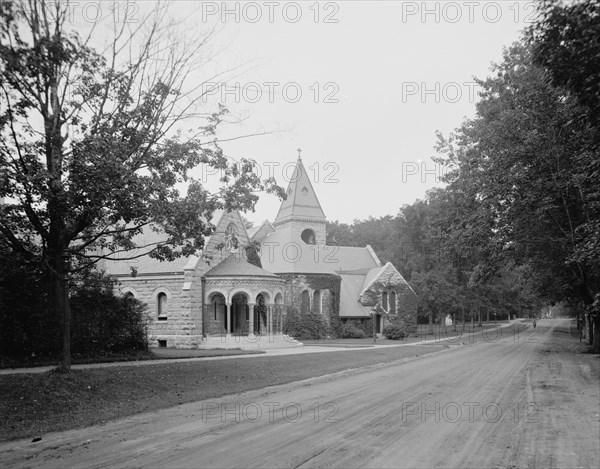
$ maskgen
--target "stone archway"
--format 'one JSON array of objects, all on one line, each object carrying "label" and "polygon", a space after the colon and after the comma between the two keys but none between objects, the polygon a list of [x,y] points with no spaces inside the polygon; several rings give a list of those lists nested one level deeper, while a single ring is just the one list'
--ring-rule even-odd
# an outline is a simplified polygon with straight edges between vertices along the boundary
[{"label": "stone archway", "polygon": [[249,299],[247,294],[243,292],[238,292],[232,296],[231,303],[231,325],[227,330],[228,332],[243,335],[248,334],[249,310]]},{"label": "stone archway", "polygon": [[270,310],[269,312],[270,295],[265,292],[261,292],[256,296],[255,303],[253,310],[253,326],[255,334],[266,334],[269,330],[269,324]]},{"label": "stone archway", "polygon": [[223,331],[227,331],[227,320],[228,316],[226,299],[224,294],[220,292],[214,292],[209,295],[209,301],[207,307],[208,307],[205,316],[207,329],[211,333],[222,333]]}]

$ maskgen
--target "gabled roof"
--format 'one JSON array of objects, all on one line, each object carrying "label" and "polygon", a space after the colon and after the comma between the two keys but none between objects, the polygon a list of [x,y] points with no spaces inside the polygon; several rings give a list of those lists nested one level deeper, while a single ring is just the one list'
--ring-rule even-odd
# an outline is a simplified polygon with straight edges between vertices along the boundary
[{"label": "gabled roof", "polygon": [[278,278],[278,276],[261,268],[249,263],[240,255],[233,254],[208,271],[204,276],[209,277],[236,276],[261,277]]},{"label": "gabled roof", "polygon": [[364,306],[360,303],[359,298],[366,274],[364,273],[340,273],[342,278],[340,296],[340,317],[370,317],[371,306]]},{"label": "gabled roof", "polygon": [[262,226],[262,225],[258,226],[254,226],[250,228],[247,229],[247,233],[250,239],[252,240],[253,236],[259,231]]},{"label": "gabled roof", "polygon": [[[133,268],[136,270],[138,275],[154,275],[163,274],[168,275],[183,274],[185,268],[191,268],[197,264],[199,260],[198,256],[181,257],[177,258],[172,261],[161,261],[148,256],[144,256],[126,261],[127,257],[135,256],[138,251],[134,250],[119,254],[125,260],[108,260],[100,262],[99,267],[104,270],[109,274],[119,276],[130,276]],[[133,241],[137,246],[150,246],[162,243],[169,237],[164,233],[155,231],[151,225],[144,227],[141,234],[134,236]],[[212,217],[208,222],[216,226],[220,224],[226,211],[218,209],[214,211]],[[211,237],[205,237],[204,242],[205,251],[209,245]],[[207,223],[207,219],[202,215],[201,220]]]},{"label": "gabled roof", "polygon": [[273,224],[278,225],[289,219],[297,217],[316,219],[325,221],[326,218],[315,192],[312,186],[309,175],[304,166],[299,156],[286,193],[288,197],[282,203],[276,218]]},{"label": "gabled roof", "polygon": [[275,232],[275,229],[267,218],[263,223],[257,226],[247,229],[247,233],[250,240],[260,242],[271,232]]},{"label": "gabled roof", "polygon": [[374,283],[382,277],[384,273],[392,273],[397,275],[401,279],[401,283],[408,287],[413,293],[415,293],[411,286],[408,283],[391,262],[387,262],[385,265],[377,269],[373,269],[373,271],[368,274],[365,280],[362,290],[363,292],[369,288]]},{"label": "gabled roof", "polygon": [[268,235],[262,242],[260,255],[263,268],[275,273],[337,273],[341,271],[350,271],[360,269],[371,269],[379,266],[376,259],[368,248],[358,247],[308,245],[290,228],[283,228]]},{"label": "gabled roof", "polygon": [[[138,258],[126,259],[129,257],[133,257],[144,250],[140,249],[118,254],[124,260],[104,260],[98,266],[108,274],[118,276],[130,276],[133,268],[137,271],[138,275],[151,274],[183,274],[185,268],[189,268],[198,262],[199,258],[195,256],[184,257],[180,257],[170,261],[163,261],[147,256],[142,256]],[[165,233],[157,232],[147,225],[139,235],[134,236],[133,241],[136,245],[151,247],[166,242],[167,236]]]},{"label": "gabled roof", "polygon": [[373,306],[365,306],[361,302],[364,293],[378,280],[385,274],[393,273],[400,285],[406,285],[414,294],[414,291],[392,264],[389,262],[383,266],[379,266],[368,269],[359,269],[352,271],[346,271],[338,272],[342,278],[342,285],[340,299],[340,317],[368,317]]}]

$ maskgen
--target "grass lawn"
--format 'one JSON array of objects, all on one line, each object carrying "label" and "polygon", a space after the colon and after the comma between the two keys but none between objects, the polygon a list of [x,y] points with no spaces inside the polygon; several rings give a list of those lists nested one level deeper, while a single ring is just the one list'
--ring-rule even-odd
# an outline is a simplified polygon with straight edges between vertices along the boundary
[{"label": "grass lawn", "polygon": [[[71,359],[73,364],[108,363],[131,361],[166,359],[207,357],[235,355],[258,354],[264,353],[264,351],[258,350],[224,349],[202,349],[194,350],[172,349],[162,349],[156,348],[145,351],[133,351],[121,353],[108,354],[92,357],[83,358],[75,356]],[[41,358],[41,359],[32,358],[17,360],[0,356],[0,369],[5,368],[17,368],[47,366],[58,366],[60,359]]]},{"label": "grass lawn", "polygon": [[223,396],[323,375],[348,369],[388,362],[442,350],[443,345],[417,345],[380,349],[367,348],[363,350],[293,355],[275,357],[263,356],[240,359],[164,363],[144,366],[126,365],[116,367],[79,370],[66,374],[51,372],[36,374],[18,374],[0,375],[0,441],[21,438],[41,437],[44,433],[101,424],[112,419],[195,401]]},{"label": "grass lawn", "polygon": [[205,357],[228,356],[239,355],[262,354],[266,353],[262,350],[252,350],[230,349],[207,349],[187,350],[167,348],[156,348],[151,350],[151,352],[156,359],[194,358]]}]

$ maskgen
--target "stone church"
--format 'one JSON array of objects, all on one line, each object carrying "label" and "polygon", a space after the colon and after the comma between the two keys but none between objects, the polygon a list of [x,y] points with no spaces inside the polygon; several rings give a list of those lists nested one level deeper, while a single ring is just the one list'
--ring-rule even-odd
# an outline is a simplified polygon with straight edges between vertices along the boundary
[{"label": "stone church", "polygon": [[[163,262],[147,257],[126,261],[106,261],[101,267],[119,280],[120,293],[132,295],[148,304],[150,345],[156,347],[195,348],[214,347],[252,348],[256,347],[298,345],[296,341],[282,333],[286,315],[314,313],[322,315],[327,323],[333,320],[361,322],[373,317],[379,334],[388,321],[397,319],[410,329],[416,328],[415,293],[391,263],[382,264],[371,247],[329,246],[326,242],[326,218],[302,161],[299,156],[285,198],[273,222],[266,222],[247,230],[239,212],[215,212],[211,224],[215,227],[213,235],[206,241],[204,250],[200,255]],[[244,247],[250,244],[260,245],[259,255],[262,267],[249,263]],[[150,243],[157,234],[151,232],[143,235],[143,242]],[[131,277],[132,267],[138,273]]]}]

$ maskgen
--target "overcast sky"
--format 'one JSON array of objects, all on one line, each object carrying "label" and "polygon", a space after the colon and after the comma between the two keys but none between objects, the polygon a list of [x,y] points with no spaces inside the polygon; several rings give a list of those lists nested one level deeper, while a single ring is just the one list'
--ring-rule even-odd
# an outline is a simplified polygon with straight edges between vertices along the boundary
[{"label": "overcast sky", "polygon": [[[467,117],[473,116],[477,90],[472,77],[487,77],[491,62],[500,60],[503,47],[514,42],[533,17],[535,2],[502,1],[430,2],[368,1],[304,2],[228,2],[190,2],[180,0],[172,3],[173,13],[194,16],[195,22],[218,27],[220,33],[213,39],[213,47],[224,48],[217,60],[221,68],[246,64],[239,75],[225,83],[217,82],[212,99],[222,102],[236,115],[245,119],[242,125],[229,126],[221,136],[226,137],[265,131],[274,133],[222,144],[227,153],[234,157],[249,157],[259,161],[266,177],[271,171],[281,185],[287,187],[292,168],[284,164],[294,162],[299,148],[327,218],[349,223],[356,219],[397,214],[400,207],[424,196],[427,189],[436,185],[436,168],[430,159],[434,152],[436,129],[446,135]],[[267,218],[273,221],[280,203],[274,196],[264,195],[250,219],[257,223]],[[217,177],[206,173],[204,177],[209,183]]]}]

